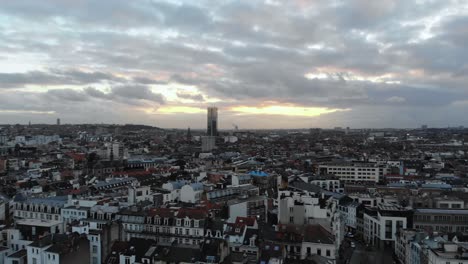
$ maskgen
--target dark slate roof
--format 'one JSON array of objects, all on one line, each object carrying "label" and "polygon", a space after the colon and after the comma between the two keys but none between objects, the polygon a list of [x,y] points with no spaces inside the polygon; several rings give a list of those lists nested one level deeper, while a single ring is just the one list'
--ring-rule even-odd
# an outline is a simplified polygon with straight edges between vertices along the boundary
[{"label": "dark slate roof", "polygon": [[294,188],[297,189],[307,191],[309,192],[320,193],[322,192],[322,190],[319,186],[312,184],[303,182],[295,181],[290,183],[289,182],[289,186]]},{"label": "dark slate roof", "polygon": [[319,225],[308,225],[305,227],[304,234],[304,241],[307,242],[317,243],[328,244],[333,244],[334,240],[332,234],[326,230],[323,226]]},{"label": "dark slate roof", "polygon": [[160,260],[172,263],[189,262],[189,263],[194,262],[202,257],[201,250],[198,248],[185,247],[175,246],[158,246],[157,251],[159,252],[155,259]]},{"label": "dark slate roof", "polygon": [[251,237],[256,236],[255,246],[256,245],[258,244],[258,229],[247,229],[245,234],[243,244],[246,245],[250,245],[250,238],[253,238]]},{"label": "dark slate roof", "polygon": [[20,250],[8,256],[10,258],[22,258],[27,256],[27,250],[25,249],[21,249],[23,250]]},{"label": "dark slate roof", "polygon": [[127,250],[123,253],[124,255],[129,256],[135,255],[136,257],[136,261],[141,262],[141,258],[145,256],[146,252],[148,251],[150,247],[155,245],[158,243],[154,240],[137,238],[131,238],[129,242],[128,241],[128,246]]},{"label": "dark slate roof", "polygon": [[61,243],[62,243],[69,240],[69,239],[68,235],[64,234],[52,234],[41,238],[31,243],[29,246],[34,247],[42,248],[48,246],[52,244]]}]

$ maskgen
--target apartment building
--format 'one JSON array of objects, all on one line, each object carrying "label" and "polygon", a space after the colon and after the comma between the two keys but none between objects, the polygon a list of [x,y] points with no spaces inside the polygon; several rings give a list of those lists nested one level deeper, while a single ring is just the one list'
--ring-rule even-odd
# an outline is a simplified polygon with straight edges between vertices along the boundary
[{"label": "apartment building", "polygon": [[379,164],[375,163],[370,163],[356,162],[354,163],[337,163],[323,164],[318,166],[318,170],[320,175],[327,174],[332,174],[339,178],[340,182],[351,183],[349,182],[357,183],[355,182],[368,183],[375,183],[379,181],[386,173],[387,169],[386,165]]},{"label": "apartment building", "polygon": [[181,208],[177,209],[165,208],[158,208],[148,211],[125,211],[118,213],[117,217],[120,221],[121,229],[121,240],[128,241],[133,237],[135,238],[152,239],[162,244],[170,244],[174,242],[179,244],[198,245],[203,241],[205,220],[208,215],[207,210],[196,208]]},{"label": "apartment building", "polygon": [[447,209],[435,208],[429,209],[423,208],[419,208],[414,210],[414,224],[415,228],[431,231],[456,232],[464,232],[468,231],[468,209]]},{"label": "apartment building", "polygon": [[320,204],[319,197],[309,193],[297,191],[281,190],[280,189],[278,199],[278,223],[285,224],[307,224],[309,221],[309,219],[327,219],[327,209],[325,208],[325,204]]},{"label": "apartment building", "polygon": [[377,207],[371,208],[366,208],[363,215],[364,221],[364,239],[367,243],[381,247],[388,246],[394,247],[398,230],[412,227],[412,223],[413,211],[410,209],[403,208],[399,206],[382,204]]}]

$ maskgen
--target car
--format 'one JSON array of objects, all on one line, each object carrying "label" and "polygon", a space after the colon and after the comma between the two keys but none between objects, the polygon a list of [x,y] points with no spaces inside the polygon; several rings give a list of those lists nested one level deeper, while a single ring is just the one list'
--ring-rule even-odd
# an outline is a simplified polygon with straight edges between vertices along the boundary
[{"label": "car", "polygon": [[350,238],[353,238],[355,236],[351,233],[352,232],[346,234],[346,236]]}]

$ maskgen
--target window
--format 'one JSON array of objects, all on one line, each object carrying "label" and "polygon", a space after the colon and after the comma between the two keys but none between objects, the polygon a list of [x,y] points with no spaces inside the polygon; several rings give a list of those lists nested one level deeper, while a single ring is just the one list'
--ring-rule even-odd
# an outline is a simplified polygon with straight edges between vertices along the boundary
[{"label": "window", "polygon": [[131,259],[127,257],[126,259],[125,257],[125,264],[131,264],[130,260]]},{"label": "window", "polygon": [[326,256],[329,257],[330,257],[331,253],[330,250],[326,250]]},{"label": "window", "polygon": [[36,258],[32,258],[32,264],[37,264],[37,259]]},{"label": "window", "polygon": [[177,226],[180,226],[181,224],[181,219],[177,219]]},{"label": "window", "polygon": [[97,245],[93,245],[92,248],[92,253],[97,253],[98,252],[98,248]]},{"label": "window", "polygon": [[292,215],[289,220],[290,223],[293,223],[294,222],[294,218]]},{"label": "window", "polygon": [[92,264],[98,264],[98,258],[97,257],[93,257],[93,261]]},{"label": "window", "polygon": [[321,256],[321,249],[317,249],[317,255]]}]

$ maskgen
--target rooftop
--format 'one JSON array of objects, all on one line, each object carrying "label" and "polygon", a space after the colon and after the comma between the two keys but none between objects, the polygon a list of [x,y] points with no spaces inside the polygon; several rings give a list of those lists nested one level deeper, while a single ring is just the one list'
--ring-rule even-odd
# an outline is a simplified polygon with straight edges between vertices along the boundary
[{"label": "rooftop", "polygon": [[51,220],[33,219],[18,219],[15,224],[20,225],[37,226],[46,227],[50,227],[60,225],[64,222],[61,221]]}]

